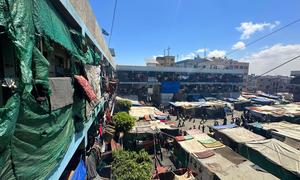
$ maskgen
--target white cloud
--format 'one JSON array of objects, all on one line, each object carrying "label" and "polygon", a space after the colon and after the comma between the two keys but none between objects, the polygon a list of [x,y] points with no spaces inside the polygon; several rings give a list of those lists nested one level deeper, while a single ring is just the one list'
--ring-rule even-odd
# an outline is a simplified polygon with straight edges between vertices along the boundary
[{"label": "white cloud", "polygon": [[196,53],[192,52],[191,53],[184,55],[183,54],[181,58],[182,60],[189,59],[194,59],[192,58],[196,57]]},{"label": "white cloud", "polygon": [[202,53],[209,50],[206,48],[201,48],[195,51],[195,52],[199,54],[200,53]]},{"label": "white cloud", "polygon": [[[250,73],[254,73],[258,75],[262,74],[271,69],[296,56],[300,54],[300,44],[282,45],[284,44],[276,44],[266,49],[261,50],[248,56],[241,59],[243,61],[249,62],[250,64]],[[285,75],[289,76],[291,71],[294,70],[299,70],[300,64],[300,59],[297,59],[269,73],[268,75]]]},{"label": "white cloud", "polygon": [[245,49],[245,43],[241,41],[237,42],[237,43],[233,45],[232,49],[234,50],[239,49]]},{"label": "white cloud", "polygon": [[218,58],[216,57],[224,57],[226,55],[226,51],[224,50],[212,50],[214,51],[210,51],[208,54],[209,59],[210,58],[214,57]]},{"label": "white cloud", "polygon": [[244,22],[240,23],[240,26],[236,28],[239,32],[242,32],[240,39],[248,39],[255,33],[259,31],[263,31],[265,29],[272,29],[279,25],[281,23],[278,21],[273,22],[275,23],[254,23],[250,21],[251,22]]}]

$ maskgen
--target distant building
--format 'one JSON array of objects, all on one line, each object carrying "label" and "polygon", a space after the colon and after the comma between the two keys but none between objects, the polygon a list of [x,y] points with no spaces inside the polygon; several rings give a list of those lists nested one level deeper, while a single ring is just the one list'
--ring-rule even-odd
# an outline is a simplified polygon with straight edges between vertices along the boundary
[{"label": "distant building", "polygon": [[175,56],[160,56],[156,57],[156,62],[158,63],[157,66],[164,67],[170,67],[174,66],[175,62]]},{"label": "distant building", "polygon": [[251,92],[254,91],[262,91],[266,93],[273,94],[286,92],[290,92],[289,91],[290,82],[291,78],[287,76],[266,76],[258,77],[254,75],[250,75],[249,77],[248,75],[248,81],[247,90]]},{"label": "distant building", "polygon": [[177,62],[175,64],[176,67],[195,68],[202,69],[212,69],[219,70],[217,69],[235,70],[242,71],[243,73],[243,90],[246,90],[247,86],[247,80],[249,69],[249,63],[245,62],[240,62],[235,60],[223,58],[202,58],[198,56],[197,56],[193,59],[188,59]]},{"label": "distant building", "polygon": [[257,91],[256,80],[257,80],[255,74],[250,74],[252,75],[248,75],[246,89],[246,91],[251,92],[255,92]]},{"label": "distant building", "polygon": [[141,99],[145,99],[149,96],[158,103],[166,103],[171,100],[174,95],[179,94],[185,94],[181,98],[188,100],[185,98],[192,97],[195,99],[205,96],[228,97],[239,97],[243,83],[244,72],[240,70],[226,69],[204,69],[194,68],[172,67],[132,66],[117,65],[117,75],[119,80],[118,93],[121,95],[138,95]]},{"label": "distant building", "polygon": [[296,102],[300,102],[300,71],[291,71],[291,75],[292,77],[290,83],[290,91],[293,95],[294,101]]}]

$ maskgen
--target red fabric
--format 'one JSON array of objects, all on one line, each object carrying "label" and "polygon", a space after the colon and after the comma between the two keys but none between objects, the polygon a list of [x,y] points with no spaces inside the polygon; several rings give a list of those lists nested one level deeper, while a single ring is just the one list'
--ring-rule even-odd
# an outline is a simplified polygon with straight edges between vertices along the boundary
[{"label": "red fabric", "polygon": [[176,136],[175,139],[177,141],[184,141],[185,140],[184,136]]},{"label": "red fabric", "polygon": [[99,127],[99,133],[101,137],[103,133],[103,128],[101,123]]},{"label": "red fabric", "polygon": [[160,120],[160,122],[166,123],[168,121],[166,120]]},{"label": "red fabric", "polygon": [[203,159],[213,156],[215,153],[211,150],[206,150],[206,151],[194,153],[197,157],[197,158],[202,159]]},{"label": "red fabric", "polygon": [[110,111],[106,111],[106,121],[109,122],[111,121],[111,116]]},{"label": "red fabric", "polygon": [[83,76],[75,75],[75,79],[79,84],[87,97],[89,101],[93,101],[93,100],[97,99],[97,97],[93,89],[86,79]]}]

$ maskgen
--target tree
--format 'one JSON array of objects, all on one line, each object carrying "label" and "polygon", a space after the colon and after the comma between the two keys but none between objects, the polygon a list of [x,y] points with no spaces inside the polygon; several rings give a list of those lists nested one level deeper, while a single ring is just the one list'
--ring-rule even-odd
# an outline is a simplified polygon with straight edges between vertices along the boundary
[{"label": "tree", "polygon": [[113,122],[115,123],[115,127],[118,132],[127,132],[131,130],[135,124],[135,118],[131,116],[126,112],[119,112],[113,116]]},{"label": "tree", "polygon": [[151,159],[147,152],[145,150],[141,150],[139,153],[121,150],[119,151],[114,151],[113,154],[114,161],[112,163],[112,171],[113,179],[122,180],[149,180],[151,179],[151,175],[152,163]]},{"label": "tree", "polygon": [[123,111],[128,112],[129,112],[130,109],[132,105],[131,101],[127,100],[117,100],[115,105],[116,111],[117,112]]}]

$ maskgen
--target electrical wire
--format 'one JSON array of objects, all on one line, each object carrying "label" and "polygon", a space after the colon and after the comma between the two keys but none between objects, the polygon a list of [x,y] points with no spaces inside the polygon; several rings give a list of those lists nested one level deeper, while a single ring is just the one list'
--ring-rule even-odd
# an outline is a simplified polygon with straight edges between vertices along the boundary
[{"label": "electrical wire", "polygon": [[[247,47],[254,44],[259,41],[264,39],[272,35],[273,34],[274,34],[290,26],[299,22],[300,22],[300,18],[298,19],[293,21],[289,23],[284,26],[282,26],[282,27],[275,30],[255,40],[245,44],[245,47]],[[233,50],[226,54],[227,56],[236,52],[240,50],[241,49],[236,49],[234,50]]]},{"label": "electrical wire", "polygon": [[260,74],[262,75],[257,76],[257,79],[275,70],[279,68],[280,67],[281,67],[286,64],[291,62],[299,58],[300,58],[300,55],[298,55],[292,58],[277,66],[269,70],[264,73]]},{"label": "electrical wire", "polygon": [[115,0],[114,10],[113,11],[113,15],[111,27],[110,33],[108,46],[110,47],[110,44],[113,32],[114,25],[116,12],[118,0]]}]

